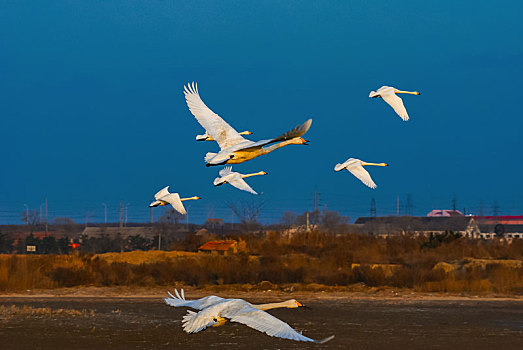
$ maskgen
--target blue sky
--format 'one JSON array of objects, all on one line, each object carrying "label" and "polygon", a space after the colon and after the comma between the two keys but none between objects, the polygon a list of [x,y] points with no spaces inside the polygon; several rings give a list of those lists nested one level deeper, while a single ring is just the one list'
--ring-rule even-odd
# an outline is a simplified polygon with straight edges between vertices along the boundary
[{"label": "blue sky", "polygon": [[[375,197],[378,215],[394,214],[397,195],[404,205],[407,193],[412,195],[415,214],[424,215],[433,208],[449,208],[455,196],[458,208],[477,213],[481,204],[488,215],[496,202],[503,214],[523,214],[523,172],[521,131],[523,127],[519,89],[523,77],[522,2],[444,1],[431,2],[331,1],[124,1],[99,2],[67,1],[0,2],[0,162],[0,223],[18,223],[25,204],[36,210],[48,198],[50,219],[65,216],[80,221],[103,221],[103,202],[109,205],[109,221],[117,220],[119,202],[128,203],[130,221],[143,221],[150,215],[147,205],[156,191],[167,185],[184,196],[201,196],[189,208],[191,221],[202,222],[208,216],[230,218],[228,203],[253,200],[253,196],[228,186],[212,187],[219,167],[205,168],[204,153],[217,150],[215,143],[194,141],[195,135],[204,131],[189,112],[183,97],[183,84],[195,80],[206,104],[239,131],[249,129],[253,140],[275,137],[311,117],[314,123],[306,136],[311,146],[291,146],[232,168],[243,173],[265,170],[269,176],[251,178],[249,184],[262,195],[255,199],[266,202],[260,217],[264,222],[276,222],[284,212],[311,210],[314,190],[320,193],[320,205],[352,217],[369,214],[370,200]],[[384,85],[421,92],[421,96],[403,96],[411,120],[404,124],[383,101],[368,98],[368,92]],[[377,190],[366,188],[347,172],[334,173],[334,165],[350,157],[391,164],[389,168],[370,168]]]}]

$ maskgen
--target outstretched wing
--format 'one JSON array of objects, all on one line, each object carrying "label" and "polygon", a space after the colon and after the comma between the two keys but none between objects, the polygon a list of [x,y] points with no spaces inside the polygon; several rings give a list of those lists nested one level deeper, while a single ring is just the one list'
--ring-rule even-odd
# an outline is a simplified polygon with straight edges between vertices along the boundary
[{"label": "outstretched wing", "polygon": [[373,181],[369,173],[362,166],[358,164],[357,166],[356,164],[351,166],[347,167],[347,170],[360,180],[367,186],[371,188],[375,189],[377,186]]},{"label": "outstretched wing", "polygon": [[167,186],[155,194],[154,198],[157,200],[161,199],[161,198],[170,194],[168,191],[169,187],[170,186]]},{"label": "outstretched wing", "polygon": [[230,310],[222,310],[221,316],[230,319],[230,321],[240,323],[264,333],[270,336],[300,341],[311,342],[316,342],[316,341],[301,334],[295,330],[286,323],[271,315],[264,311],[260,310],[248,305],[238,309],[236,308]]},{"label": "outstretched wing", "polygon": [[240,150],[247,150],[251,148],[255,148],[262,147],[269,144],[283,141],[299,137],[305,134],[309,129],[312,123],[312,118],[302,124],[297,126],[291,130],[283,134],[278,137],[272,139],[262,140],[250,144],[246,147]]},{"label": "outstretched wing", "polygon": [[160,200],[161,200],[168,203],[178,212],[182,215],[186,215],[186,211],[185,209],[178,193],[172,193],[160,198]]},{"label": "outstretched wing", "polygon": [[217,141],[218,145],[222,149],[235,145],[246,140],[234,129],[220,117],[207,107],[200,97],[197,86],[193,81],[192,85],[188,84],[184,88],[184,92],[187,104],[191,112],[206,131],[213,139]]},{"label": "outstretched wing", "polygon": [[257,192],[256,192],[247,184],[243,178],[238,174],[238,176],[236,176],[231,179],[227,180],[229,184],[241,190],[249,192],[253,194],[257,195]]},{"label": "outstretched wing", "polygon": [[227,166],[229,167],[225,167],[219,171],[219,175],[222,177],[223,177],[232,173],[232,166]]},{"label": "outstretched wing", "polygon": [[183,288],[181,291],[181,296],[175,288],[175,296],[168,292],[170,298],[164,298],[164,301],[169,305],[175,307],[187,307],[195,309],[200,310],[211,305],[213,305],[225,299],[215,296],[207,296],[203,298],[192,300],[186,300],[185,298]]},{"label": "outstretched wing", "polygon": [[392,93],[382,94],[381,96],[385,102],[387,102],[394,110],[403,120],[404,121],[408,121],[409,117],[403,103],[402,99],[399,97],[393,92]]}]

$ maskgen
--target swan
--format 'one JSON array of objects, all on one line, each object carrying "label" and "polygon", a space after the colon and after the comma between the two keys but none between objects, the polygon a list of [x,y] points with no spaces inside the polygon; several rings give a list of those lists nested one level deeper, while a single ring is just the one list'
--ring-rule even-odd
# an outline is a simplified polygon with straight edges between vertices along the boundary
[{"label": "swan", "polygon": [[[199,141],[215,141],[209,134],[205,133],[206,134],[198,135],[196,136],[196,140]],[[238,133],[240,135],[250,135],[253,133],[249,131],[243,131]]]},{"label": "swan", "polygon": [[211,326],[215,327],[223,325],[227,320],[240,323],[274,337],[302,341],[320,343],[324,343],[334,338],[334,335],[320,340],[315,340],[307,337],[296,331],[286,323],[264,311],[276,308],[293,308],[304,307],[304,305],[293,299],[278,303],[262,304],[258,305],[252,304],[242,299],[226,299],[212,295],[200,299],[190,300],[185,300],[183,288],[180,294],[175,288],[175,296],[168,292],[170,298],[163,298],[168,305],[175,307],[187,307],[198,310],[199,312],[189,311],[183,318],[182,322],[184,331],[188,333],[195,333],[203,330]]},{"label": "swan", "polygon": [[273,139],[261,140],[256,142],[245,139],[225,121],[206,106],[200,97],[198,90],[197,84],[193,82],[184,87],[184,93],[186,101],[190,111],[211,137],[218,143],[220,150],[218,153],[208,152],[204,158],[207,166],[212,166],[226,164],[236,164],[241,163],[271,152],[279,148],[292,144],[306,144],[309,142],[301,137],[307,132],[311,125],[312,119],[307,120],[307,121],[291,130]]},{"label": "swan", "polygon": [[385,163],[370,163],[364,162],[358,159],[350,158],[341,164],[337,164],[334,169],[336,171],[340,171],[345,169],[352,173],[356,177],[369,187],[375,189],[377,186],[373,181],[370,175],[362,166],[389,166]]},{"label": "swan", "polygon": [[196,196],[185,198],[180,198],[179,193],[168,193],[169,186],[167,186],[155,194],[155,201],[150,204],[149,207],[154,207],[168,205],[170,204],[176,211],[182,215],[186,215],[186,211],[183,205],[182,201],[191,200],[197,200],[202,198]]},{"label": "swan", "polygon": [[241,174],[237,172],[233,172],[231,167],[226,167],[219,172],[220,177],[215,178],[214,183],[213,181],[214,186],[219,186],[228,183],[237,188],[241,190],[249,192],[253,194],[258,195],[243,179],[248,177],[260,175],[267,175],[267,172],[261,171],[256,173],[246,174]]},{"label": "swan", "polygon": [[386,103],[388,103],[403,120],[404,121],[408,121],[409,117],[403,103],[402,99],[396,95],[401,93],[408,94],[416,95],[420,95],[420,93],[416,91],[412,92],[399,90],[393,87],[383,86],[376,91],[371,91],[369,95],[370,98],[377,98],[381,97]]}]

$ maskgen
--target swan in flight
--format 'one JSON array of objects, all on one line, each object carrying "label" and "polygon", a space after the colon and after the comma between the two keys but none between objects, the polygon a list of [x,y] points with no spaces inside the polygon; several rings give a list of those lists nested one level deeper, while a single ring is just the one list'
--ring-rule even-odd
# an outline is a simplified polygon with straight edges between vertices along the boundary
[{"label": "swan in flight", "polygon": [[306,144],[309,142],[301,137],[307,132],[311,125],[312,119],[307,120],[307,121],[291,130],[273,139],[261,140],[256,142],[245,139],[225,121],[206,106],[200,97],[197,86],[194,82],[184,87],[185,99],[190,111],[210,136],[217,142],[221,150],[217,153],[208,152],[204,158],[207,166],[212,166],[226,164],[238,164],[268,153],[290,144]]},{"label": "swan in flight", "polygon": [[362,166],[389,166],[385,163],[370,163],[364,162],[358,159],[350,158],[341,164],[337,164],[334,169],[336,171],[340,171],[344,169],[348,170],[350,172],[367,186],[373,189],[375,189],[377,186],[373,181],[369,173]]},{"label": "swan in flight", "polygon": [[[205,133],[206,134],[198,135],[196,136],[196,140],[199,141],[215,141],[209,134]],[[253,133],[249,131],[243,131],[238,133],[240,135],[250,135]]]},{"label": "swan in flight", "polygon": [[393,87],[383,86],[376,91],[371,91],[369,95],[370,98],[378,98],[380,97],[393,108],[396,113],[404,120],[402,121],[408,121],[409,117],[403,103],[402,99],[396,95],[401,93],[408,94],[416,95],[420,95],[420,93],[416,91],[412,92],[399,90]]},{"label": "swan in flight", "polygon": [[167,186],[155,194],[155,201],[150,204],[149,207],[154,207],[168,205],[170,204],[176,211],[182,215],[186,215],[186,211],[183,205],[182,201],[191,200],[197,200],[201,197],[196,196],[185,198],[180,198],[179,193],[168,193],[169,186]]},{"label": "swan in flight", "polygon": [[223,184],[228,183],[237,188],[241,190],[249,192],[253,194],[258,195],[243,179],[248,177],[260,175],[267,175],[267,172],[261,171],[256,173],[246,174],[241,174],[237,172],[233,172],[231,167],[226,167],[219,172],[220,177],[215,178],[214,183],[213,181],[214,186],[219,186]]},{"label": "swan in flight", "polygon": [[254,305],[242,299],[226,299],[215,296],[208,296],[200,299],[190,300],[186,300],[182,288],[181,295],[175,290],[176,297],[169,292],[170,298],[163,299],[167,304],[174,307],[187,307],[198,310],[199,312],[189,311],[183,318],[182,322],[184,331],[188,333],[195,333],[203,330],[209,327],[215,327],[223,325],[227,320],[240,323],[274,337],[302,341],[320,343],[324,343],[334,338],[334,335],[321,340],[315,340],[307,337],[296,331],[286,323],[264,311],[276,308],[294,308],[303,307],[303,305],[294,299],[278,303]]}]

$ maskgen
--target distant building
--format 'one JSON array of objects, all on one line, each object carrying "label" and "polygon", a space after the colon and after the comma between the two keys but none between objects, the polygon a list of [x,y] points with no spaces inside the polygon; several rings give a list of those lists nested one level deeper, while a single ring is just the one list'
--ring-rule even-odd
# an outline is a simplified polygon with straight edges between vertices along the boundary
[{"label": "distant building", "polygon": [[513,238],[523,238],[523,216],[473,216],[478,223],[481,233],[481,237],[485,239],[504,238],[512,239]]},{"label": "distant building", "polygon": [[222,240],[218,241],[211,241],[207,242],[198,248],[198,252],[204,252],[214,254],[218,254],[227,255],[233,253],[237,253],[238,249],[238,242],[234,240]]},{"label": "distant building", "polygon": [[432,217],[388,216],[390,217],[361,217],[356,220],[353,226],[358,228],[359,233],[363,233],[380,236],[401,235],[409,234],[414,235],[421,235],[426,236],[432,234],[440,234],[446,231],[451,231],[462,234],[463,236],[471,238],[480,238],[480,229],[472,216],[454,216]]},{"label": "distant building", "polygon": [[461,216],[465,216],[460,211],[456,210],[436,209],[433,210],[427,214],[427,217],[448,217]]},{"label": "distant building", "polygon": [[152,227],[87,227],[83,230],[82,235],[89,237],[97,237],[106,236],[112,239],[119,237],[125,239],[130,236],[134,236],[139,235],[145,238],[151,239],[158,234],[154,232]]}]

